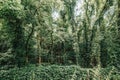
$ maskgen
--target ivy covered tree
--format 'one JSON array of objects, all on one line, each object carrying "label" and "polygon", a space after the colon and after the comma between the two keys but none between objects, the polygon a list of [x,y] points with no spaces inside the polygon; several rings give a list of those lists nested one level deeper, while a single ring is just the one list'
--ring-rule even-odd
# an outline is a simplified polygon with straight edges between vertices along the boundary
[{"label": "ivy covered tree", "polygon": [[12,0],[8,0],[10,1],[3,1],[2,4],[3,5],[0,11],[0,17],[3,18],[6,22],[7,30],[9,34],[8,34],[10,37],[11,38],[12,52],[14,56],[14,63],[18,64],[19,66],[23,64],[24,62],[24,57],[25,49],[24,45],[25,47],[24,43],[25,45],[24,36],[24,28],[22,26],[22,22],[24,18],[25,14],[24,16],[23,7],[18,1]]}]

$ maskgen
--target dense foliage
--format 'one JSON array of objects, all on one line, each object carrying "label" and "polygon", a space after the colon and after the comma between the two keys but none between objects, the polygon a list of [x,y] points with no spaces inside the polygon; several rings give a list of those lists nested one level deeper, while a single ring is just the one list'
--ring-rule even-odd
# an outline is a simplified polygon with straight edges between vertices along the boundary
[{"label": "dense foliage", "polygon": [[7,70],[2,70],[0,73],[0,79],[3,80],[119,80],[120,78],[120,76],[116,74],[116,69],[113,67],[106,68],[102,69],[95,69],[97,68],[91,69],[81,68],[78,66],[73,65],[69,66],[60,66],[52,65],[50,66],[42,65],[38,67],[32,66],[21,68],[16,68],[12,69],[5,71]]},{"label": "dense foliage", "polygon": [[[61,75],[62,76],[67,75],[62,80],[69,80],[72,76],[76,76],[74,80],[79,80],[75,74],[73,69],[78,70],[78,75],[84,75],[84,70],[86,75],[87,76],[83,76],[87,79],[88,71],[95,70],[91,68],[100,69],[100,75],[103,68],[103,74],[111,65],[117,70],[116,75],[119,75],[120,67],[120,23],[120,18],[119,20],[120,14],[120,1],[116,0],[2,0],[0,3],[0,63],[1,73],[0,77],[4,80],[16,78],[17,80],[20,80],[25,77],[20,77],[25,74],[28,80],[32,78],[30,75],[34,75],[35,76],[39,75],[41,80],[43,79],[42,75],[46,74],[45,78],[47,78],[43,80],[47,80],[50,78],[50,80],[58,80],[62,77],[56,77]],[[28,72],[26,66],[31,64],[38,65],[45,64],[53,65],[52,64],[58,65],[62,65],[63,71],[66,71],[60,73],[61,67],[57,66],[48,66],[44,68],[43,66],[37,67],[29,67]],[[104,77],[104,80],[107,76],[111,76],[108,78],[112,79],[112,73],[108,74]],[[40,68],[37,73],[35,68]],[[47,68],[51,71],[47,73]],[[7,67],[8,71],[3,69]],[[82,72],[80,69],[85,68]],[[95,78],[92,76],[90,72],[90,77]],[[72,67],[70,65],[75,65],[78,67],[72,66]],[[37,76],[36,78],[31,80],[37,80]],[[15,77],[22,78],[18,79]],[[18,68],[20,68],[18,72]],[[68,68],[72,68],[71,70]],[[69,71],[71,72],[69,75]],[[52,75],[49,77],[48,75]],[[55,73],[60,72],[57,74]],[[71,67],[65,67],[69,66]],[[15,68],[13,67],[19,67]],[[110,72],[112,71],[107,71]]]}]

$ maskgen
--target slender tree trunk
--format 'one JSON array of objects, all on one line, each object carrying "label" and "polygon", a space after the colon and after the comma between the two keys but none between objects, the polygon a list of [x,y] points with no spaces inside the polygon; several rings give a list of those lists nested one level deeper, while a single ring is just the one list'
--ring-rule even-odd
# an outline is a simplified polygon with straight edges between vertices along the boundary
[{"label": "slender tree trunk", "polygon": [[28,46],[29,48],[29,43],[30,39],[32,36],[33,35],[35,26],[33,24],[32,29],[29,35],[28,36],[27,40],[26,41],[26,54],[25,52],[26,56],[25,57],[26,61],[25,61],[27,65],[29,61],[28,52],[29,54]]},{"label": "slender tree trunk", "polygon": [[37,37],[37,47],[38,59],[38,64],[41,64],[42,63],[41,58],[41,41],[42,43],[41,39],[42,39],[40,35],[39,34],[38,32]]},{"label": "slender tree trunk", "polygon": [[51,45],[50,43],[51,46],[50,51],[51,63],[53,63],[53,46],[54,42],[53,39],[53,32],[52,30],[50,35],[51,37]]}]

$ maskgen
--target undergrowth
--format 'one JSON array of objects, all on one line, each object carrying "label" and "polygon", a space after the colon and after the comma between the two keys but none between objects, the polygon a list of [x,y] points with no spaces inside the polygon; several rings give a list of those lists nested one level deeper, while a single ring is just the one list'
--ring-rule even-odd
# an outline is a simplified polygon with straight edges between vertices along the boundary
[{"label": "undergrowth", "polygon": [[0,80],[120,80],[120,75],[117,70],[113,67],[103,68],[82,68],[78,66],[73,65],[69,66],[65,66],[51,65],[47,65],[33,66],[34,65],[20,68],[14,68],[7,70],[3,70],[3,68],[0,72]]}]

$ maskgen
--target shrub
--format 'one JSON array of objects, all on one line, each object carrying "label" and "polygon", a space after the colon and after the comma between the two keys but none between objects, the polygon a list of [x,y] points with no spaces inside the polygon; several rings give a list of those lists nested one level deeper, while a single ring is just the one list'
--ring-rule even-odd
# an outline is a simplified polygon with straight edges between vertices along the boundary
[{"label": "shrub", "polygon": [[39,66],[32,66],[19,68],[15,68],[8,70],[1,70],[0,73],[0,80],[100,80],[98,79],[103,80],[107,80],[105,79],[111,80],[109,79],[114,80],[118,80],[120,79],[119,74],[114,73],[117,71],[112,67],[101,69],[97,69],[81,68],[78,66],[70,65],[72,66],[66,66],[50,65],[41,65]]}]

